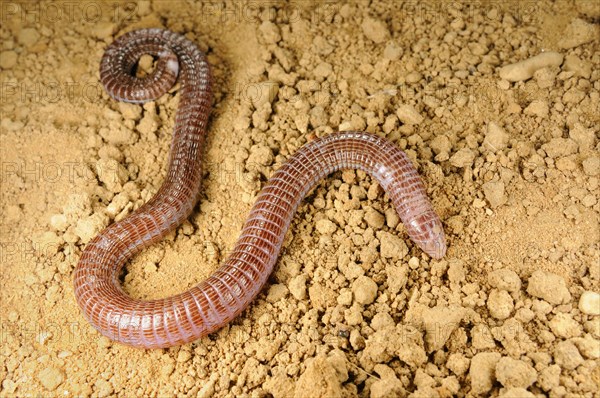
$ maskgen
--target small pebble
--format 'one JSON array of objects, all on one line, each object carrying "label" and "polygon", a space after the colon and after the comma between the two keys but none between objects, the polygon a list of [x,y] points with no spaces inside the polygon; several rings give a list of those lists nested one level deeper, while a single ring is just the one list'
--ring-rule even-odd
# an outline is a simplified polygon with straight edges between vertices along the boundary
[{"label": "small pebble", "polygon": [[458,260],[459,261],[451,261],[447,272],[449,281],[452,283],[458,283],[462,282],[466,280],[466,271],[464,265],[462,261]]},{"label": "small pebble", "polygon": [[491,390],[496,379],[495,376],[495,370],[498,362],[501,358],[501,354],[494,352],[480,352],[473,356],[471,360],[469,374],[471,381],[471,393],[476,394],[484,394]]},{"label": "small pebble", "polygon": [[568,370],[572,370],[576,368],[584,362],[584,360],[577,348],[571,341],[567,340],[568,341],[562,341],[557,344],[554,350],[554,358],[556,363],[560,366]]},{"label": "small pebble", "polygon": [[381,229],[383,226],[385,221],[385,217],[380,213],[376,210],[372,208],[368,208],[364,216],[365,220],[369,226],[377,230]]},{"label": "small pebble", "polygon": [[274,284],[270,286],[266,299],[266,301],[270,303],[274,303],[286,297],[289,291],[287,287],[283,284]]},{"label": "small pebble", "polygon": [[597,38],[600,34],[598,27],[579,18],[574,18],[567,27],[561,36],[561,40],[558,41],[558,46],[563,49],[570,49],[590,42]]},{"label": "small pebble", "polygon": [[585,334],[583,337],[571,339],[577,347],[580,353],[585,358],[589,359],[596,360],[600,358],[600,340],[594,339],[590,334]]},{"label": "small pebble", "polygon": [[325,235],[331,235],[337,228],[336,224],[331,221],[327,219],[320,219],[322,220],[318,220],[315,224],[315,227],[320,234]]},{"label": "small pebble", "polygon": [[423,77],[421,73],[417,71],[413,71],[406,76],[406,82],[412,84],[417,83],[422,80]]},{"label": "small pebble", "polygon": [[344,317],[345,321],[349,326],[353,326],[360,325],[363,321],[362,308],[357,302],[344,312]]},{"label": "small pebble", "polygon": [[84,218],[77,221],[74,232],[81,240],[84,244],[89,242],[93,238],[108,225],[108,217],[100,213],[95,213],[92,215]]},{"label": "small pebble", "polygon": [[487,302],[487,306],[490,313],[494,318],[501,320],[507,319],[511,314],[514,309],[514,303],[512,298],[509,293],[504,290],[493,289],[490,293]]},{"label": "small pebble", "polygon": [[246,160],[246,169],[253,170],[259,168],[262,166],[267,166],[272,164],[274,159],[273,154],[271,148],[266,145],[262,144],[256,144],[251,147],[249,153],[248,157]]},{"label": "small pebble", "polygon": [[505,184],[501,181],[490,181],[482,185],[485,197],[490,204],[491,208],[496,208],[506,203],[507,202],[507,198],[505,194]]},{"label": "small pebble", "polygon": [[15,382],[7,378],[8,379],[3,380],[2,384],[2,392],[9,394],[13,394],[16,389],[17,385]]},{"label": "small pebble", "polygon": [[177,357],[177,362],[182,363],[187,362],[191,357],[192,356],[190,351],[182,349],[181,349],[178,354]]},{"label": "small pebble", "polygon": [[349,340],[352,347],[356,350],[362,350],[365,346],[365,340],[357,329],[352,329]]},{"label": "small pebble", "polygon": [[537,373],[535,369],[526,362],[508,357],[503,357],[498,362],[496,366],[496,379],[505,387],[514,387],[527,388],[533,384],[537,379]]},{"label": "small pebble", "polygon": [[402,397],[407,395],[402,382],[397,377],[393,369],[383,364],[376,364],[374,370],[380,377],[370,385],[370,398]]},{"label": "small pebble", "polygon": [[37,43],[40,37],[40,33],[36,29],[32,28],[25,28],[20,31],[17,38],[18,42],[26,47],[30,47]]},{"label": "small pebble", "polygon": [[0,52],[0,68],[5,69],[10,69],[14,67],[17,63],[18,56],[16,52],[11,50],[7,50],[9,51],[4,51]]},{"label": "small pebble", "polygon": [[113,394],[114,390],[114,388],[112,384],[108,381],[103,379],[99,379],[95,382],[94,387],[96,388],[97,396],[101,398],[107,397]]},{"label": "small pebble", "polygon": [[363,33],[366,37],[377,44],[382,43],[388,39],[390,35],[389,31],[385,23],[379,20],[369,17],[365,17],[361,25]]},{"label": "small pebble", "polygon": [[547,153],[550,158],[556,158],[573,154],[577,152],[578,146],[576,142],[569,138],[553,138],[547,143],[542,145],[542,149]]},{"label": "small pebble", "polygon": [[477,350],[485,350],[495,348],[495,342],[491,332],[489,328],[484,324],[480,324],[474,326],[471,330],[472,347]]},{"label": "small pebble", "polygon": [[332,72],[332,66],[330,63],[322,62],[314,68],[313,72],[316,76],[321,78],[325,78],[331,74]]},{"label": "small pebble", "polygon": [[600,294],[597,292],[590,291],[586,291],[580,296],[579,307],[580,311],[587,315],[593,315],[597,316],[600,315]]},{"label": "small pebble", "polygon": [[450,157],[450,163],[454,166],[460,168],[473,166],[472,165],[475,158],[476,154],[472,149],[468,148],[462,148]]},{"label": "small pebble", "polygon": [[63,371],[54,367],[47,367],[38,373],[38,379],[45,389],[49,391],[54,391],[64,380],[64,375]]},{"label": "small pebble", "polygon": [[270,103],[265,103],[254,111],[252,115],[252,124],[259,129],[263,131],[266,131],[268,127],[267,123],[271,114],[272,114],[273,110]]},{"label": "small pebble", "polygon": [[115,193],[120,192],[123,188],[123,184],[128,181],[129,176],[127,170],[119,162],[114,159],[106,158],[101,158],[96,163],[96,171],[98,178],[105,186],[108,190]]},{"label": "small pebble", "polygon": [[446,344],[452,334],[459,326],[465,314],[465,308],[457,306],[449,306],[439,305],[435,307],[425,309],[422,314],[422,321],[426,332],[425,339],[427,350],[430,353],[440,349]]},{"label": "small pebble", "polygon": [[578,144],[580,153],[585,151],[591,149],[594,143],[595,139],[595,134],[593,128],[586,129],[581,123],[577,122],[569,130],[569,137],[573,140]]},{"label": "small pebble", "polygon": [[578,104],[585,98],[586,94],[585,92],[576,87],[572,87],[566,91],[562,97],[562,102],[567,104],[571,104],[575,105]]},{"label": "small pebble", "polygon": [[399,59],[403,52],[403,51],[402,47],[398,45],[399,44],[393,42],[389,42],[386,46],[383,53],[384,58],[385,58],[391,61],[394,61]]},{"label": "small pebble", "polygon": [[375,299],[377,294],[378,288],[377,284],[373,280],[366,276],[360,276],[353,282],[352,287],[352,291],[354,295],[356,302],[363,305],[367,305],[372,303]]},{"label": "small pebble", "polygon": [[543,100],[534,100],[523,111],[525,114],[532,115],[544,118],[549,115],[549,108],[547,102]]},{"label": "small pebble", "polygon": [[378,313],[372,318],[370,326],[375,330],[382,330],[389,327],[394,327],[395,323],[393,319],[389,313]]},{"label": "small pebble", "polygon": [[521,280],[518,275],[514,271],[507,269],[503,268],[503,269],[494,270],[488,274],[488,283],[493,287],[499,289],[506,290],[510,292],[518,292],[521,288]]},{"label": "small pebble", "polygon": [[146,112],[140,121],[137,125],[136,128],[143,136],[150,137],[158,130],[159,124],[159,120],[158,116],[154,113],[150,112]]},{"label": "small pebble", "polygon": [[57,285],[53,285],[47,288],[45,296],[47,300],[51,303],[55,303],[60,300],[62,296],[60,291],[60,287]]},{"label": "small pebble", "polygon": [[552,318],[548,324],[555,336],[567,339],[568,338],[576,337],[581,335],[582,331],[581,326],[578,322],[574,320],[570,314],[559,313]]},{"label": "small pebble", "polygon": [[304,300],[306,297],[306,285],[307,279],[306,275],[302,274],[296,276],[290,280],[288,288],[293,297],[298,300]]},{"label": "small pebble", "polygon": [[444,153],[447,155],[450,151],[452,146],[450,141],[448,137],[445,135],[437,135],[430,143],[430,147],[437,155]]},{"label": "small pebble", "polygon": [[112,218],[113,218],[122,211],[129,202],[130,201],[129,196],[126,192],[121,192],[116,195],[112,199],[110,204],[106,208],[106,213]]},{"label": "small pebble", "polygon": [[569,72],[574,72],[576,77],[577,76],[587,79],[591,78],[592,67],[591,63],[581,60],[577,56],[573,55],[567,55],[563,66],[563,70]]},{"label": "small pebble", "polygon": [[82,217],[90,214],[92,209],[91,201],[91,197],[89,194],[81,193],[79,194],[72,194],[68,196],[66,202],[63,206],[63,213],[69,218],[73,218],[78,219]]},{"label": "small pebble", "polygon": [[424,118],[419,113],[412,105],[408,104],[403,104],[397,107],[396,114],[401,122],[402,121],[404,124],[413,125],[417,125],[421,123]]},{"label": "small pebble", "polygon": [[538,383],[544,391],[549,391],[553,389],[559,385],[560,379],[560,375],[561,371],[560,366],[554,364],[547,367],[540,372],[538,379]]},{"label": "small pebble", "polygon": [[550,303],[556,305],[568,303],[571,299],[570,293],[563,278],[561,276],[541,270],[535,270],[528,281],[527,293],[532,296],[541,298]]},{"label": "small pebble", "polygon": [[392,294],[396,294],[404,288],[408,280],[408,271],[406,267],[403,267],[390,265],[386,267],[387,282],[388,286],[388,291]]},{"label": "small pebble", "polygon": [[247,92],[253,105],[257,109],[261,108],[265,103],[271,104],[275,99],[279,91],[279,83],[272,81],[265,81],[253,85],[251,92]]},{"label": "small pebble", "polygon": [[310,125],[314,127],[314,128],[326,126],[329,119],[329,116],[323,107],[319,105],[317,105],[310,110],[309,117]]},{"label": "small pebble", "polygon": [[380,250],[382,258],[390,258],[393,260],[399,260],[405,257],[408,253],[408,248],[406,244],[403,239],[396,235],[385,231],[377,231],[376,235],[380,242]]},{"label": "small pebble", "polygon": [[352,304],[353,296],[352,291],[346,288],[342,289],[341,289],[337,299],[338,304],[345,306],[349,306]]},{"label": "small pebble", "polygon": [[556,77],[559,71],[559,67],[553,66],[555,67],[548,67],[542,68],[536,71],[533,76],[539,88],[542,89],[553,87],[555,84]]},{"label": "small pebble", "polygon": [[506,148],[509,140],[509,136],[503,128],[494,122],[489,122],[486,131],[484,139],[482,145],[484,149],[489,150],[493,152],[501,151]]},{"label": "small pebble", "polygon": [[117,146],[122,145],[129,145],[134,143],[137,138],[136,134],[132,130],[120,125],[113,127],[108,128],[106,127],[101,127],[98,131],[102,138],[106,140],[110,144]]},{"label": "small pebble", "polygon": [[142,107],[137,104],[123,102],[119,101],[117,105],[123,117],[128,120],[140,120],[142,113]]},{"label": "small pebble", "polygon": [[581,203],[586,207],[590,208],[594,206],[597,202],[597,198],[593,194],[589,194],[582,198],[582,199]]},{"label": "small pebble", "polygon": [[416,270],[420,265],[419,259],[416,257],[411,257],[408,262],[408,265],[411,269]]},{"label": "small pebble", "polygon": [[593,155],[585,159],[582,163],[583,169],[585,174],[589,176],[597,176],[600,172],[600,157],[597,155]]},{"label": "small pebble", "polygon": [[280,41],[281,37],[278,26],[272,22],[267,20],[260,25],[259,30],[261,33],[264,41],[268,44],[274,44]]}]

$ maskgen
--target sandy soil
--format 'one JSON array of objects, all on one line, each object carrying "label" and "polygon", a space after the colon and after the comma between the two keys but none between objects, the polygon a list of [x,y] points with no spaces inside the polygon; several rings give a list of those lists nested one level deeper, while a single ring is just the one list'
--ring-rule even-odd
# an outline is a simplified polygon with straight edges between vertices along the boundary
[{"label": "sandy soil", "polygon": [[[266,3],[109,2],[2,3],[0,68],[2,87],[1,118],[1,396],[153,396],[352,397],[548,396],[591,397],[600,381],[599,138],[600,81],[599,6],[591,1],[424,4],[385,1]],[[214,71],[216,95],[206,152],[206,175],[201,202],[189,220],[162,242],[138,255],[128,266],[123,287],[138,298],[164,297],[187,289],[211,273],[231,249],[254,198],[270,174],[313,135],[321,136],[337,130],[362,129],[388,137],[411,156],[425,179],[430,197],[444,222],[450,246],[446,258],[434,262],[411,243],[381,188],[365,173],[350,171],[333,174],[311,192],[296,215],[274,275],[257,300],[229,326],[192,344],[163,350],[136,350],[102,338],[81,316],[73,296],[72,272],[86,243],[109,223],[122,218],[149,199],[163,181],[178,93],[177,87],[158,101],[141,106],[120,104],[108,98],[98,82],[98,65],[104,49],[118,34],[140,27],[163,27],[183,33],[207,52]]]}]

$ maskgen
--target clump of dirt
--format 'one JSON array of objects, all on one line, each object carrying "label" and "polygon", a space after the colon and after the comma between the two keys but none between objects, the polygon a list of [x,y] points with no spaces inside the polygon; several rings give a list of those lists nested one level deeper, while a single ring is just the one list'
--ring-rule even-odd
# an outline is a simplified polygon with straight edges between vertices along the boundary
[{"label": "clump of dirt", "polygon": [[[600,105],[599,8],[595,2],[421,3],[384,0],[370,3],[307,2],[199,3],[148,1],[64,8],[56,3],[40,3],[32,11],[26,3],[7,3],[0,33],[2,173],[1,224],[2,365],[1,396],[45,395],[144,396],[150,395],[315,397],[464,396],[593,396],[600,381],[599,109]],[[278,166],[311,138],[340,130],[364,130],[387,137],[408,153],[422,175],[446,229],[450,249],[443,260],[433,261],[412,244],[382,188],[364,172],[349,170],[333,174],[311,191],[297,213],[271,280],[257,300],[232,323],[216,333],[191,344],[163,350],[135,350],[101,337],[82,317],[73,297],[72,274],[85,244],[110,223],[123,218],[147,201],[158,189],[164,177],[173,122],[179,98],[178,85],[157,101],[141,105],[115,103],[98,83],[98,66],[105,46],[123,32],[142,27],[164,27],[186,35],[208,54],[215,78],[215,102],[205,156],[206,168],[202,197],[192,217],[160,243],[137,255],[127,267],[123,288],[134,297],[152,299],[182,292],[208,276],[228,253],[259,190]],[[144,58],[139,66],[151,67],[151,58]]]}]

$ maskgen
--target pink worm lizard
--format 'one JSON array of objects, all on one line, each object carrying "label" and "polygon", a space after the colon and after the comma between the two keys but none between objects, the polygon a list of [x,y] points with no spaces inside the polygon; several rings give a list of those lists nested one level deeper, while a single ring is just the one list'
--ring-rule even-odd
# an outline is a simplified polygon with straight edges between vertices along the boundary
[{"label": "pink worm lizard", "polygon": [[[259,194],[232,252],[224,262],[212,275],[189,290],[171,297],[148,301],[133,299],[124,292],[118,280],[119,273],[126,261],[146,247],[158,241],[190,215],[198,199],[202,175],[201,158],[212,99],[210,70],[203,53],[191,42],[179,34],[159,29],[145,29],[124,34],[108,47],[101,62],[100,78],[109,95],[117,100],[138,103],[156,99],[165,93],[174,83],[178,76],[181,82],[180,103],[176,118],[166,179],[154,197],[126,218],[109,226],[87,245],[74,272],[74,290],[76,299],[86,319],[105,336],[125,344],[145,348],[164,348],[194,341],[224,326],[244,310],[264,286],[275,264],[287,230],[301,201],[318,180],[337,170],[353,168],[364,170],[374,177],[388,194],[411,239],[431,257],[438,259],[445,255],[446,245],[442,224],[426,196],[424,185],[406,154],[386,139],[364,132],[338,132],[311,141],[299,150],[276,171]],[[159,58],[155,70],[144,78],[136,77],[134,71],[139,58],[146,53]]]}]

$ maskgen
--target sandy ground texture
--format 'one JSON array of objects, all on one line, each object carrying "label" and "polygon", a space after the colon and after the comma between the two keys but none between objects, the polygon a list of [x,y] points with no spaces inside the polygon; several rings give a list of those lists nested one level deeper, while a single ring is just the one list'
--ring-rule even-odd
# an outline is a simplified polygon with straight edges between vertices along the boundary
[{"label": "sandy ground texture", "polygon": [[[1,397],[26,396],[368,397],[532,396],[593,397],[600,381],[599,138],[600,80],[599,7],[595,2],[425,3],[386,1],[205,3],[177,2],[2,2],[0,67],[2,84],[1,123]],[[338,130],[366,130],[391,139],[415,161],[445,226],[450,247],[444,260],[434,262],[411,243],[383,191],[367,174],[351,171],[334,173],[309,193],[294,220],[275,271],[259,298],[229,326],[192,344],[161,350],[136,350],[102,338],[82,317],[73,296],[72,273],[85,244],[113,220],[120,220],[155,194],[164,177],[179,88],[145,106],[120,104],[110,99],[99,84],[98,66],[105,47],[119,34],[139,27],[163,27],[183,33],[207,53],[215,75],[215,99],[207,145],[205,178],[201,200],[192,216],[163,241],[138,255],[127,266],[123,287],[132,296],[146,299],[164,297],[186,290],[210,274],[228,253],[260,188],[277,167],[309,139]],[[144,58],[139,67],[148,67],[152,60]]]}]

